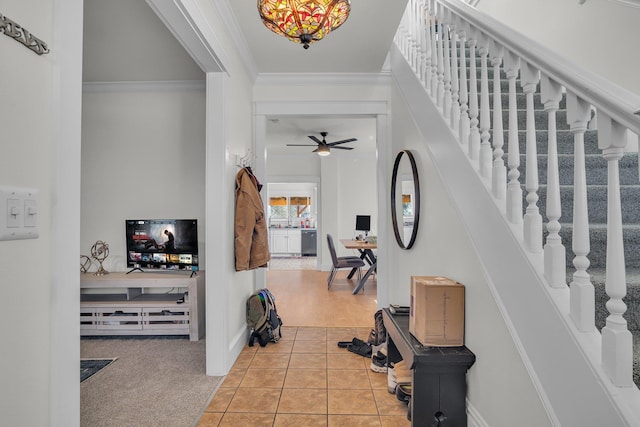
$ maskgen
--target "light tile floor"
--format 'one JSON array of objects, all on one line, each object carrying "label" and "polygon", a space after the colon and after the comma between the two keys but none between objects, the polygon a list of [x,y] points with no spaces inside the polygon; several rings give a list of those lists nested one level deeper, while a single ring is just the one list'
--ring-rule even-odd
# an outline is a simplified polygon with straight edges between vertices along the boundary
[{"label": "light tile floor", "polygon": [[198,422],[197,427],[222,426],[245,426],[249,427],[272,426],[330,426],[379,426],[383,427],[400,426],[410,426],[407,416],[407,406],[387,391],[387,375],[370,371],[370,359],[357,355],[337,346],[337,341],[349,341],[354,337],[366,340],[370,329],[350,327],[301,327],[283,326],[283,339],[276,343],[270,343],[265,347],[245,347]]}]

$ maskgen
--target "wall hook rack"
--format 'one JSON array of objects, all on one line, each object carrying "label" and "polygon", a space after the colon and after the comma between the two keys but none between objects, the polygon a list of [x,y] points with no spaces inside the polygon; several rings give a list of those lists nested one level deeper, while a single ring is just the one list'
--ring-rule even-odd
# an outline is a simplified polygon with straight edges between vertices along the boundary
[{"label": "wall hook rack", "polygon": [[236,164],[237,166],[242,168],[247,167],[253,167],[255,162],[256,157],[252,150],[248,149],[243,156],[237,155],[236,156]]}]

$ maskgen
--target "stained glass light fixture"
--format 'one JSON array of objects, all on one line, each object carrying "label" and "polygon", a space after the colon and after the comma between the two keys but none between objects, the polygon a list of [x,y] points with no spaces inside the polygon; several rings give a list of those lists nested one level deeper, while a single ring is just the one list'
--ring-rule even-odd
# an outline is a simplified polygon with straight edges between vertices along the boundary
[{"label": "stained glass light fixture", "polygon": [[342,25],[348,18],[350,11],[350,0],[258,0],[258,8],[261,19],[265,26],[275,33],[283,36],[296,43],[302,44],[304,48],[308,49],[309,45],[323,38],[328,34]]}]

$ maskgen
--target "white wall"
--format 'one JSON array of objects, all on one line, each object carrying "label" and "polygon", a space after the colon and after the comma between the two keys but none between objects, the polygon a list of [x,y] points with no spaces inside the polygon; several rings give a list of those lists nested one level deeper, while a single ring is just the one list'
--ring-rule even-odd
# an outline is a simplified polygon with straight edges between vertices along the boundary
[{"label": "white wall", "polygon": [[640,38],[640,7],[627,5],[619,1],[605,0],[587,0],[582,6],[578,1],[536,0],[481,0],[476,7],[563,56],[635,93],[640,95],[640,81],[637,77],[637,71],[640,66],[640,57],[637,43]]},{"label": "white wall", "polygon": [[[155,91],[142,91],[136,84],[130,87],[116,86],[113,92],[104,88],[94,92],[89,84],[83,95],[81,253],[89,256],[91,246],[99,239],[109,244],[110,254],[104,264],[106,271],[127,271],[124,223],[126,219],[198,219],[198,233],[200,269],[206,269],[204,240],[205,220],[204,198],[205,178],[205,105],[203,84],[177,90],[169,84],[155,86]],[[92,271],[98,269],[95,261]]]},{"label": "white wall", "polygon": [[[488,425],[496,427],[506,427],[514,425],[536,427],[551,425],[543,406],[490,291],[484,271],[466,234],[465,229],[451,203],[444,187],[431,162],[425,143],[431,138],[440,138],[438,134],[428,135],[419,134],[399,93],[394,90],[392,100],[392,121],[393,161],[397,152],[404,149],[411,149],[418,166],[421,191],[421,215],[417,240],[412,250],[402,250],[391,239],[390,298],[390,303],[409,305],[411,275],[442,275],[453,279],[465,285],[466,296],[465,325],[465,344],[478,358],[468,374],[468,390],[469,408]],[[491,384],[489,393],[487,384]]]},{"label": "white wall", "polygon": [[[0,133],[0,185],[35,188],[40,192],[38,219],[39,235],[38,239],[7,241],[0,241],[0,280],[6,300],[0,313],[0,335],[3,341],[0,353],[0,417],[4,425],[44,426],[49,424],[51,373],[50,361],[51,353],[50,331],[52,270],[54,266],[51,216],[53,212],[55,140],[52,108],[53,90],[54,54],[39,56],[10,37],[0,33],[0,51],[2,55],[0,62]],[[51,45],[54,32],[52,2],[28,0],[18,2],[1,0],[0,13],[21,25],[39,38]],[[63,242],[59,249],[66,249]]]}]

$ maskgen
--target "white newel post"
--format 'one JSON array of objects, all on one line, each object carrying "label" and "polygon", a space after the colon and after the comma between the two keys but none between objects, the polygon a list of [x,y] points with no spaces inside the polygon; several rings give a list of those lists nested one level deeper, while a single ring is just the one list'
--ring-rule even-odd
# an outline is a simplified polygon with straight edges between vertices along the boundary
[{"label": "white newel post", "polygon": [[481,64],[480,93],[480,134],[481,138],[479,164],[480,175],[485,179],[491,180],[492,158],[492,151],[490,143],[490,133],[491,113],[490,108],[489,93],[488,76],[487,59],[489,51],[489,40],[485,34],[480,33],[478,39]]},{"label": "white newel post", "polygon": [[607,197],[608,201],[607,216],[607,245],[606,268],[606,292],[609,297],[606,307],[610,314],[606,320],[606,325],[602,330],[602,362],[603,368],[616,386],[625,387],[633,387],[632,360],[632,336],[623,317],[627,308],[622,299],[626,294],[624,246],[623,240],[619,174],[619,161],[623,154],[626,143],[626,128],[609,117],[601,111],[598,117],[598,144],[608,165]]},{"label": "white newel post", "polygon": [[526,199],[527,203],[523,226],[524,230],[524,240],[527,247],[532,253],[538,253],[542,252],[542,220],[537,203],[539,197],[537,193],[539,187],[535,121],[534,98],[533,98],[539,78],[539,71],[527,63],[523,61],[521,65],[521,84],[526,97],[526,179],[525,186],[527,193]]},{"label": "white newel post", "polygon": [[551,287],[561,288],[566,286],[566,251],[559,234],[561,227],[559,220],[561,216],[561,209],[560,186],[558,164],[556,115],[562,95],[562,87],[548,76],[542,75],[540,90],[541,101],[548,116],[548,153],[547,178],[546,215],[548,219],[547,229],[548,233],[544,250],[544,274]]},{"label": "white newel post", "polygon": [[478,107],[477,79],[476,58],[476,48],[477,40],[475,34],[475,30],[467,31],[470,36],[468,43],[469,47],[469,90],[469,109],[470,123],[469,146],[469,158],[474,162],[478,162],[480,151],[480,138],[478,114],[479,114]]},{"label": "white newel post", "polygon": [[584,101],[571,92],[567,92],[566,97],[567,120],[574,137],[574,176],[573,227],[572,248],[575,255],[573,262],[575,269],[570,287],[570,316],[578,330],[584,332],[592,332],[595,327],[595,301],[594,288],[587,270],[590,264],[588,257],[590,246],[585,159],[584,136],[590,116],[590,104]]},{"label": "white newel post", "polygon": [[504,138],[503,117],[500,69],[503,59],[504,48],[498,43],[492,40],[491,49],[491,63],[493,67],[493,154],[492,183],[492,189],[494,197],[500,202],[501,209],[503,207],[506,199],[507,175],[503,155]]},{"label": "white newel post", "polygon": [[466,59],[466,33],[463,28],[460,32],[460,61],[459,74],[460,96],[460,114],[459,129],[458,133],[460,142],[467,151],[469,144],[470,123],[468,101],[468,83]]},{"label": "white newel post", "polygon": [[509,87],[508,116],[508,154],[507,161],[509,170],[508,172],[507,203],[506,207],[508,220],[514,224],[518,224],[522,223],[522,188],[519,180],[520,174],[520,154],[518,130],[518,112],[516,86],[516,81],[519,71],[520,65],[520,61],[519,57],[506,50],[504,58],[504,67]]}]

